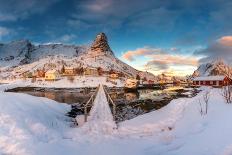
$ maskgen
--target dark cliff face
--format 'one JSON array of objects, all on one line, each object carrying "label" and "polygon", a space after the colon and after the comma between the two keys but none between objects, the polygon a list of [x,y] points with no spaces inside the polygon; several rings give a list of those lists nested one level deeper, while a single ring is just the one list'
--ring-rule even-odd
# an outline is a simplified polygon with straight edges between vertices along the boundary
[{"label": "dark cliff face", "polygon": [[0,59],[2,60],[9,61],[14,59],[18,57],[23,58],[25,57],[28,58],[30,57],[30,54],[33,50],[34,46],[27,40],[20,40],[16,41],[13,41],[7,44],[1,44],[0,47]]},{"label": "dark cliff face", "polygon": [[108,43],[107,36],[103,33],[101,33],[97,35],[91,47],[91,52],[92,52],[104,55],[110,55],[114,56],[114,54],[110,47]]}]

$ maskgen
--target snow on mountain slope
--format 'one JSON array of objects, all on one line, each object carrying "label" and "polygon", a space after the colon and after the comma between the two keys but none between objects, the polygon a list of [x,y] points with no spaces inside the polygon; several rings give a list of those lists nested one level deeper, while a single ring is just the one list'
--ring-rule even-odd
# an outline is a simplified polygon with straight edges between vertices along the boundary
[{"label": "snow on mountain slope", "polygon": [[38,45],[39,46],[34,45],[27,40],[22,40],[18,41],[15,41],[8,44],[1,44],[0,47],[0,66],[14,66],[21,65],[37,61],[40,59],[45,58],[51,56],[59,55],[63,55],[67,57],[75,57],[80,55],[84,53],[84,51],[87,51],[87,47],[83,46],[68,45],[58,44]]},{"label": "snow on mountain slope", "polygon": [[219,60],[215,61],[213,61],[213,62],[200,65],[196,71],[195,70],[192,76],[194,77],[203,76],[223,75],[226,75],[230,77],[232,74],[232,67],[231,67],[228,65],[223,62],[225,61]]},{"label": "snow on mountain slope", "polygon": [[87,47],[81,46],[70,45],[56,44],[51,44],[47,45],[43,45],[35,46],[34,50],[31,54],[31,61],[36,61],[47,56],[62,55],[69,57],[75,57],[80,55],[84,53],[87,49]]},{"label": "snow on mountain slope", "polygon": [[[4,72],[4,77],[8,77],[11,75],[18,76],[25,72],[29,71],[32,72],[38,69],[43,69],[47,70],[52,68],[55,69],[60,70],[62,66],[83,67],[93,67],[95,68],[100,67],[108,71],[112,69],[123,73],[128,76],[132,76],[135,77],[140,72],[115,57],[113,52],[108,44],[107,36],[103,33],[99,33],[91,46],[84,46],[68,45],[58,44],[36,45],[38,46],[32,44],[28,41],[18,41],[7,44],[0,45],[0,69],[3,74]],[[143,76],[148,76],[147,79],[154,78],[153,74],[144,73]]]},{"label": "snow on mountain slope", "polygon": [[33,45],[27,40],[22,40],[18,41],[14,41],[8,44],[1,44],[0,47],[0,66],[13,66],[18,65],[24,60],[30,57],[30,54],[33,49]]}]

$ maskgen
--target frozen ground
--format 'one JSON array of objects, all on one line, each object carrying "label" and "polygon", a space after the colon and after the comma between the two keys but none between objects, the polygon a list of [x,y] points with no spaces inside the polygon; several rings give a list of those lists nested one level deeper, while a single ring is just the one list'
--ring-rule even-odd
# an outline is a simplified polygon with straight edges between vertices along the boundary
[{"label": "frozen ground", "polygon": [[35,83],[31,83],[31,79],[23,80],[19,80],[11,81],[7,80],[3,81],[0,81],[0,83],[8,83],[6,84],[1,85],[0,90],[4,89],[3,88],[3,87],[7,88],[8,87],[10,88],[19,86],[23,86],[40,87],[44,87],[63,88],[72,88],[91,87],[96,87],[100,84],[102,84],[111,87],[115,86],[118,87],[123,87],[124,85],[124,81],[117,79],[116,81],[115,79],[116,85],[111,82],[106,82],[106,77],[101,77],[83,76],[76,76],[74,80],[72,82],[65,77],[60,80],[56,81],[47,81],[41,80],[40,82],[37,78],[37,80]]},{"label": "frozen ground", "polygon": [[[143,115],[137,117],[131,120],[126,121],[119,124],[117,129],[112,129],[111,132],[94,132],[97,130],[86,130],[85,125],[79,128],[73,128],[65,114],[70,108],[68,105],[60,104],[48,99],[35,97],[23,94],[6,93],[0,92],[0,154],[6,154],[23,155],[28,154],[32,155],[49,154],[68,154],[72,155],[77,154],[79,155],[86,154],[117,155],[124,154],[143,155],[147,154],[162,155],[232,155],[232,125],[231,121],[232,115],[232,105],[224,103],[224,99],[222,98],[220,89],[210,89],[209,111],[207,115],[201,116],[199,112],[199,100],[202,100],[202,96],[206,90],[202,91],[195,98],[185,98],[173,100],[171,103],[159,110]],[[106,100],[99,95],[99,100]],[[102,123],[99,123],[98,129],[101,128]],[[105,104],[99,104],[102,106]]]}]

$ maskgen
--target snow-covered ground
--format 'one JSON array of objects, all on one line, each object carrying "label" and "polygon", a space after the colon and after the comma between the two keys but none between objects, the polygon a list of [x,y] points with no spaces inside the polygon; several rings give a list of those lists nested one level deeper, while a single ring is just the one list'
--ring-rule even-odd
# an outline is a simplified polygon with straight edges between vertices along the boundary
[{"label": "snow-covered ground", "polygon": [[[1,91],[0,96],[0,154],[14,154],[19,155],[32,154],[66,154],[75,155],[90,154],[113,155],[126,154],[141,155],[145,154],[166,155],[232,155],[232,125],[231,121],[232,115],[232,105],[225,103],[220,89],[210,89],[210,96],[208,114],[201,117],[199,110],[199,101],[203,100],[203,95],[207,90],[205,89],[193,98],[184,98],[171,101],[171,103],[159,110],[139,116],[133,119],[120,123],[117,129],[113,129],[111,133],[97,132],[86,130],[84,126],[77,128],[73,128],[65,114],[71,108],[67,105],[61,104],[48,99],[35,97],[23,94],[7,93]],[[99,123],[99,128],[101,128],[101,123]]]},{"label": "snow-covered ground", "polygon": [[118,79],[114,81],[117,83],[107,82],[107,77],[102,76],[97,77],[89,76],[75,76],[73,81],[68,80],[67,76],[57,81],[46,81],[43,79],[40,81],[38,80],[32,84],[31,79],[22,80],[8,81],[10,80],[0,81],[2,83],[8,83],[6,84],[2,84],[0,88],[1,91],[4,87],[5,90],[8,86],[9,88],[16,87],[22,87],[26,86],[35,87],[43,87],[62,88],[72,88],[91,87],[96,87],[100,84],[102,84],[111,87],[115,86],[118,87],[123,87],[125,83],[125,81]]},{"label": "snow-covered ground", "polygon": [[106,85],[111,87],[115,86],[119,87],[123,87],[124,85],[124,81],[118,80],[120,79],[115,80],[116,84],[116,85],[110,82],[106,82],[106,78],[108,77],[102,77],[84,76],[76,76],[73,82],[71,82],[66,78],[60,79],[62,80],[54,81],[45,81],[33,83],[30,85],[34,86],[41,87],[46,87],[63,88],[72,88],[89,87],[96,87],[100,84]]}]

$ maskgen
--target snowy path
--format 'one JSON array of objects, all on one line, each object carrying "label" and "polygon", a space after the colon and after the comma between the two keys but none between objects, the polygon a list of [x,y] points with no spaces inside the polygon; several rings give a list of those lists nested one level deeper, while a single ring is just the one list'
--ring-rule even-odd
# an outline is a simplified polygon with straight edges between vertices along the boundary
[{"label": "snowy path", "polygon": [[108,102],[102,85],[100,85],[99,90],[93,104],[93,106],[90,112],[90,116],[88,117],[87,121],[82,128],[87,131],[89,132],[90,131],[96,133],[96,132],[99,133],[99,132],[104,133],[112,133],[112,131],[116,128],[116,124],[113,118],[110,107]]}]

